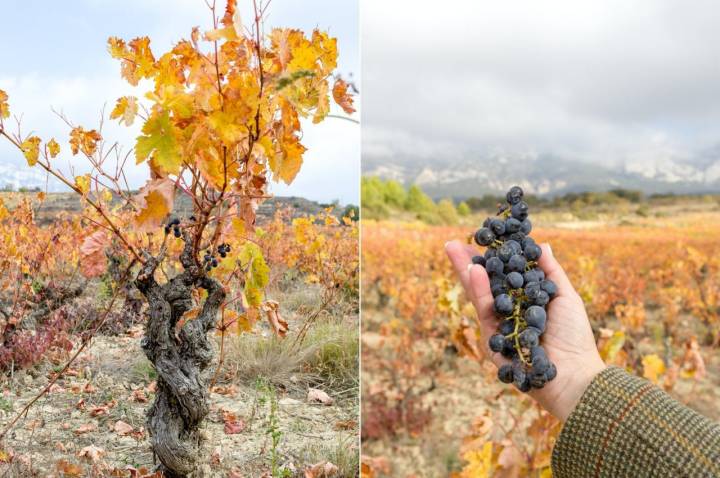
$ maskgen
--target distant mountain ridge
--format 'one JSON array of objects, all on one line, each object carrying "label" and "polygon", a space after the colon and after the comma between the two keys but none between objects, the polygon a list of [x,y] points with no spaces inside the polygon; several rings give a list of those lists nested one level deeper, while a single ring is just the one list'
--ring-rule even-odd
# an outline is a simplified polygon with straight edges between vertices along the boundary
[{"label": "distant mountain ridge", "polygon": [[660,193],[693,194],[720,192],[720,151],[715,150],[693,162],[668,157],[629,161],[618,166],[583,162],[552,155],[491,153],[478,155],[474,158],[470,155],[456,159],[428,159],[398,156],[392,159],[363,155],[363,174],[380,176],[385,179],[394,179],[406,185],[416,184],[433,198],[450,197],[458,199],[489,194],[502,194],[513,185],[520,185],[529,193],[541,196],[556,196],[570,192],[603,191],[618,188],[640,190],[647,194]]}]

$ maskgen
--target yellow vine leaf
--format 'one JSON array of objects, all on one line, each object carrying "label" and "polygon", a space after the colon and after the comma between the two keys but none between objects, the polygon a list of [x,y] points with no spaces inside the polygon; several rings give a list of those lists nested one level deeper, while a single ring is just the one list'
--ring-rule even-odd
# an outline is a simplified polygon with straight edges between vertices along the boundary
[{"label": "yellow vine leaf", "polygon": [[84,175],[75,177],[75,186],[81,191],[83,196],[87,195],[90,190],[90,174],[86,174]]},{"label": "yellow vine leaf", "polygon": [[285,141],[282,145],[282,152],[270,157],[269,164],[270,168],[274,175],[276,181],[281,180],[287,184],[289,184],[294,180],[302,165],[303,160],[302,156],[306,149],[297,139],[293,138]]},{"label": "yellow vine leaf", "polygon": [[328,86],[327,82],[321,82],[318,88],[318,102],[315,113],[313,117],[313,123],[319,123],[325,119],[330,110],[330,105],[328,93]]},{"label": "yellow vine leaf", "polygon": [[248,304],[253,307],[257,307],[261,305],[263,298],[263,291],[269,280],[269,268],[265,260],[259,247],[255,243],[247,242],[243,247],[238,256],[243,268],[247,268],[246,279],[244,293]]},{"label": "yellow vine leaf", "polygon": [[237,238],[242,239],[245,237],[246,233],[245,221],[241,218],[237,217],[233,217],[231,221],[233,235]]},{"label": "yellow vine leaf", "polygon": [[9,105],[8,102],[9,98],[6,92],[0,89],[0,119],[8,118],[10,115]]},{"label": "yellow vine leaf", "polygon": [[172,211],[174,203],[174,195],[175,185],[173,181],[168,179],[157,179],[153,180],[149,180],[134,198],[139,209],[134,218],[135,224],[140,231],[150,231],[160,226],[164,218]]},{"label": "yellow vine leaf", "polygon": [[97,149],[97,143],[103,139],[100,133],[95,130],[85,130],[81,127],[76,127],[71,130],[69,143],[70,143],[72,155],[76,155],[80,151],[87,156],[93,155]]},{"label": "yellow vine leaf", "polygon": [[463,459],[468,462],[463,469],[460,475],[461,478],[473,478],[490,477],[492,469],[492,442],[487,441],[480,450],[472,450],[465,452],[462,456]]},{"label": "yellow vine leaf", "polygon": [[53,137],[47,144],[47,148],[49,155],[50,153],[51,158],[55,158],[60,152],[60,147],[59,145]]},{"label": "yellow vine leaf", "polygon": [[137,97],[131,96],[126,96],[118,99],[116,105],[110,115],[110,119],[119,119],[119,123],[125,123],[126,126],[131,126],[133,123],[138,111]]},{"label": "yellow vine leaf", "polygon": [[175,135],[175,129],[172,124],[169,116],[167,112],[152,115],[142,128],[142,136],[137,137],[136,150],[136,159],[137,165],[141,163],[153,154],[153,164],[158,167],[166,174],[178,174],[181,163],[181,158]]},{"label": "yellow vine leaf", "polygon": [[121,60],[121,76],[127,80],[132,86],[137,86],[140,79],[153,77],[156,73],[155,63],[155,59],[150,48],[150,39],[147,37],[139,37],[132,40],[127,44],[121,39],[114,37],[108,38],[108,49],[112,57]]},{"label": "yellow vine leaf", "polygon": [[611,362],[622,348],[624,344],[625,340],[625,333],[622,331],[615,331],[605,344],[600,350],[601,357],[607,362]]},{"label": "yellow vine leaf", "polygon": [[109,244],[110,240],[106,231],[102,230],[98,230],[85,238],[80,248],[80,264],[83,275],[87,277],[97,277],[105,272],[107,265],[107,258],[105,254],[105,249]]},{"label": "yellow vine leaf", "polygon": [[348,84],[343,80],[338,78],[335,82],[332,91],[333,97],[336,103],[348,114],[352,114],[356,110],[353,106],[353,99],[352,95],[348,91]]},{"label": "yellow vine leaf", "polygon": [[643,376],[654,383],[658,383],[659,376],[665,373],[666,368],[664,363],[660,357],[656,354],[652,354],[642,357],[643,370]]},{"label": "yellow vine leaf", "polygon": [[39,147],[41,140],[38,136],[32,136],[24,141],[21,145],[23,153],[28,163],[31,167],[37,164],[39,156]]}]

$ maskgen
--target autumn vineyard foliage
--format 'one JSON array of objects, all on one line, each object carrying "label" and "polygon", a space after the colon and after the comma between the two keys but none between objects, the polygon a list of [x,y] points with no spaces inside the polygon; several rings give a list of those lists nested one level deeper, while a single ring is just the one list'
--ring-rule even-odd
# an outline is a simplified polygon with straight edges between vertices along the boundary
[{"label": "autumn vineyard foliage", "polygon": [[[561,425],[515,389],[498,386],[494,367],[483,359],[483,348],[478,345],[489,338],[479,336],[473,308],[466,300],[445,255],[444,243],[453,239],[466,240],[481,221],[460,227],[431,226],[418,222],[364,221],[362,232],[363,368],[363,471],[368,476],[451,476],[463,478],[486,476],[550,476],[550,455]],[[540,216],[533,233],[538,242],[548,242],[584,300],[603,359],[649,379],[692,406],[717,419],[717,410],[712,404],[720,391],[717,373],[720,338],[720,217],[717,211],[683,213],[624,221],[614,220],[585,227],[554,226]]]},{"label": "autumn vineyard foliage", "polygon": [[[0,366],[4,373],[17,373],[45,363],[58,368],[90,336],[119,281],[119,273],[109,260],[109,267],[101,274],[89,278],[81,272],[88,242],[85,237],[87,218],[82,214],[62,213],[51,221],[37,219],[52,197],[41,193],[9,193],[0,198],[0,253],[4,280],[0,299],[3,342],[0,346]],[[299,214],[288,209],[278,210],[273,217],[259,221],[255,230],[256,246],[266,260],[267,274],[260,287],[269,294],[262,309],[239,314],[229,301],[219,318],[215,334],[218,342],[228,341],[237,336],[257,333],[258,321],[266,321],[268,330],[281,337],[292,331],[293,340],[323,314],[332,314],[335,307],[352,307],[357,314],[357,292],[359,287],[358,222],[349,217],[340,217],[329,207],[317,215]],[[314,309],[308,310],[291,331],[272,298],[288,281],[314,288],[319,296]],[[121,303],[113,309],[101,333],[125,335],[132,332],[134,326],[144,324],[144,306],[135,311],[139,293],[131,288],[122,291]],[[71,460],[59,460],[56,467],[67,476],[83,476],[91,471]],[[126,476],[133,471],[100,468],[92,467],[93,476]],[[23,450],[0,447],[0,463],[12,463],[15,452],[22,460]],[[245,288],[241,286],[231,286],[228,297],[237,297]],[[179,267],[178,261],[166,261],[167,273]],[[117,404],[113,403],[89,410],[92,414]],[[112,249],[105,249],[103,253],[112,259]],[[241,245],[233,241],[230,245],[242,250]],[[184,320],[192,320],[193,311]],[[216,271],[224,271],[222,263]]]},{"label": "autumn vineyard foliage", "polygon": [[[141,308],[145,318],[141,349],[158,375],[155,396],[147,411],[148,438],[157,462],[156,472],[167,477],[186,477],[200,466],[201,425],[210,412],[209,387],[216,380],[207,374],[216,354],[208,334],[217,327],[223,335],[232,327],[249,332],[261,318],[267,318],[278,338],[289,332],[278,302],[267,296],[271,271],[256,213],[260,204],[271,195],[270,182],[292,183],[303,165],[302,118],[315,124],[327,119],[332,101],[346,114],[353,114],[353,88],[335,73],[338,57],[337,40],[318,28],[309,33],[289,28],[264,29],[268,3],[252,2],[251,22],[243,23],[236,0],[228,0],[222,5],[206,1],[210,25],[192,28],[166,52],[153,51],[150,37],[142,36],[128,40],[111,35],[107,42],[108,54],[117,61],[121,77],[142,96],[120,96],[108,116],[95,128],[75,124],[71,118],[57,114],[68,127],[68,139],[42,138],[21,121],[22,114],[11,107],[13,94],[0,90],[0,134],[28,164],[75,193],[84,206],[80,218],[61,219],[47,231],[38,229],[26,203],[5,218],[5,262],[9,311],[4,314],[5,344],[10,367],[28,365],[56,344],[71,349],[70,326],[52,321],[38,323],[31,340],[43,341],[23,354],[29,336],[21,330],[29,302],[35,301],[50,309],[78,290],[61,291],[68,274],[80,273],[86,280],[101,280],[110,298],[106,311],[100,311],[75,352],[46,387],[50,388],[86,346],[91,336],[112,321],[115,302],[139,293],[133,312]],[[342,234],[315,230],[315,218],[296,219],[286,233],[278,227],[277,242],[291,235],[297,250],[274,251],[275,259],[287,255],[286,263],[327,290],[355,289],[354,258],[344,263],[326,258],[335,241],[349,247]],[[102,126],[106,119],[140,129],[133,146],[126,148],[105,138]],[[136,192],[127,182],[129,160],[146,169],[148,179]],[[325,228],[352,230],[352,223],[341,225],[327,212],[321,219]],[[75,155],[84,162],[84,175],[64,162]],[[335,292],[327,293],[321,308],[328,308]],[[17,422],[19,415],[0,434],[2,438]],[[175,209],[181,198],[189,205],[182,210]],[[225,345],[221,340],[220,363]],[[279,473],[273,460],[273,475]]]}]

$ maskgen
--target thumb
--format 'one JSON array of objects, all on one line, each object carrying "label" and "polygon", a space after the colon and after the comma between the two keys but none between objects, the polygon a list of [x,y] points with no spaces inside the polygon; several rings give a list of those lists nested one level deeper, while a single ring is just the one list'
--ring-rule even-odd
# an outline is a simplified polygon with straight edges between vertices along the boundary
[{"label": "thumb", "polygon": [[569,296],[567,295],[576,294],[576,292],[564,270],[554,256],[551,248],[548,242],[540,245],[542,252],[541,256],[538,261],[538,264],[545,274],[546,278],[555,283],[558,288],[558,295]]}]

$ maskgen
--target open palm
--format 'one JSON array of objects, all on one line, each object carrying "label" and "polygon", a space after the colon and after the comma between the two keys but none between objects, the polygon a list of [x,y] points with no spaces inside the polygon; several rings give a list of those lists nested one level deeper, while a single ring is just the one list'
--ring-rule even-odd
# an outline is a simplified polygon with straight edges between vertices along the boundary
[{"label": "open palm", "polygon": [[[547,308],[548,318],[546,330],[541,340],[549,358],[557,367],[557,377],[546,384],[544,388],[532,390],[529,394],[551,413],[561,419],[565,420],[594,376],[606,367],[598,352],[583,302],[573,287],[563,269],[554,257],[549,244],[541,244],[542,254],[539,260],[539,266],[545,273],[546,277],[557,285],[558,292]],[[494,298],[491,292],[488,274],[483,267],[472,263],[472,257],[478,253],[475,247],[452,240],[446,246],[446,251],[461,282],[478,315],[485,351],[497,367],[510,362],[499,353],[490,351],[486,340],[497,331],[498,322],[493,309]]]}]

